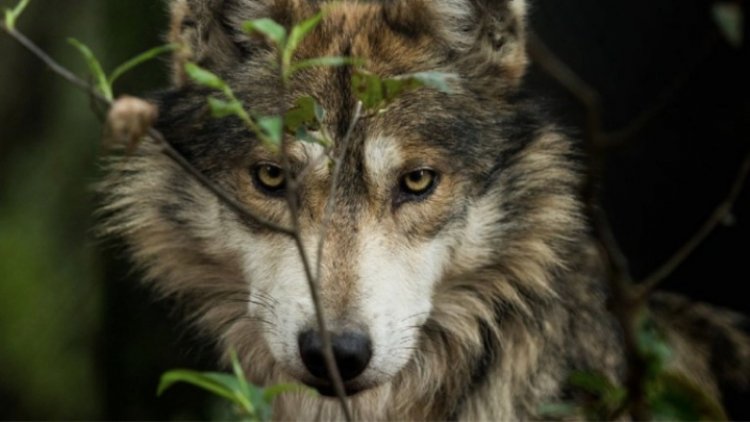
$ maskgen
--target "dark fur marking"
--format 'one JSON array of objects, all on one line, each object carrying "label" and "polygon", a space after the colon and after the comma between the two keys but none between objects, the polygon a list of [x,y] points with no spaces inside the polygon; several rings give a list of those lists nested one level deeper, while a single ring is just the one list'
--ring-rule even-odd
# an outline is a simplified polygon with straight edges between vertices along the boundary
[{"label": "dark fur marking", "polygon": [[[336,76],[339,93],[342,103],[338,111],[338,116],[336,130],[336,134],[339,139],[343,139],[346,135],[351,125],[352,114],[357,100],[354,96],[351,85],[352,75],[352,66],[340,66],[335,68]],[[341,57],[352,57],[352,48],[351,44],[347,44],[342,50]]]}]

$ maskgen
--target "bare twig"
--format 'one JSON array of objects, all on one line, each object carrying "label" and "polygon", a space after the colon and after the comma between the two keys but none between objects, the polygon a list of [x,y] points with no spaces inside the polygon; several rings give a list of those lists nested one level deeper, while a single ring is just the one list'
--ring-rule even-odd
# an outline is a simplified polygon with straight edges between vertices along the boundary
[{"label": "bare twig", "polygon": [[[617,420],[627,411],[636,420],[649,419],[650,412],[644,389],[648,362],[638,346],[637,335],[641,314],[651,293],[660,283],[686,260],[689,256],[731,212],[733,206],[742,191],[750,170],[750,152],[745,158],[727,197],[715,210],[694,236],[665,263],[642,283],[633,283],[627,261],[616,240],[606,214],[597,206],[591,188],[586,200],[595,233],[609,270],[608,275],[611,292],[610,310],[623,329],[623,341],[628,367],[626,383],[628,388],[628,398],[612,417]],[[529,37],[529,48],[531,57],[552,77],[583,104],[587,113],[587,142],[591,154],[590,179],[601,174],[606,148],[617,146],[629,140],[667,106],[670,100],[688,80],[690,72],[686,72],[680,77],[649,107],[621,130],[605,133],[602,124],[603,111],[599,94],[553,53],[533,32]],[[702,61],[715,44],[716,39],[712,36],[695,67]],[[592,186],[592,179],[587,182]]]},{"label": "bare twig", "polygon": [[228,194],[221,188],[209,179],[199,170],[187,161],[182,154],[177,151],[163,136],[160,132],[152,128],[147,132],[150,137],[159,143],[162,152],[171,159],[194,178],[207,189],[215,195],[228,207],[242,217],[249,218],[262,226],[271,230],[291,236],[296,235],[293,229],[273,222],[258,215],[248,209],[242,204]]},{"label": "bare twig", "polygon": [[640,300],[646,300],[657,286],[678,268],[706,239],[727,217],[731,215],[731,211],[743,190],[750,171],[750,152],[745,157],[729,192],[727,196],[714,210],[710,216],[693,236],[668,260],[641,283],[638,284]]},{"label": "bare twig", "polygon": [[35,56],[46,64],[52,71],[79,88],[88,93],[93,97],[103,103],[109,104],[108,100],[85,81],[79,78],[73,73],[59,64],[36,45],[23,34],[0,23],[0,28],[27,49]]},{"label": "bare twig", "polygon": [[[352,420],[346,400],[346,393],[335,360],[331,343],[330,334],[327,330],[325,320],[320,302],[316,278],[313,274],[311,266],[301,238],[298,215],[298,206],[296,202],[295,183],[289,191],[288,201],[292,215],[293,227],[287,227],[270,221],[252,212],[209,179],[169,143],[159,131],[152,127],[147,130],[148,137],[158,144],[162,153],[178,165],[232,210],[242,217],[247,218],[266,228],[292,237],[300,253],[315,309],[317,321],[321,332],[325,362],[347,422]],[[22,34],[1,24],[2,29],[48,66],[52,71],[90,95],[92,99],[98,103],[110,108],[113,104],[90,84],[81,79],[58,63]],[[351,130],[344,139],[347,143],[361,110],[361,104],[358,104]],[[289,172],[288,158],[284,155],[286,162],[285,171]],[[336,181],[338,177],[334,176],[334,188]]]},{"label": "bare twig", "polygon": [[645,370],[647,363],[637,344],[637,315],[639,308],[633,306],[632,293],[633,285],[626,258],[619,247],[606,214],[597,206],[593,186],[595,177],[599,176],[603,168],[605,142],[601,122],[602,111],[600,97],[597,91],[582,79],[568,66],[553,53],[535,33],[531,32],[528,39],[529,52],[533,60],[538,64],[563,87],[583,104],[587,111],[586,141],[589,151],[590,166],[585,197],[589,215],[603,256],[606,260],[611,299],[609,304],[610,310],[622,328],[624,349],[628,367],[626,382],[629,392],[627,402],[617,413],[628,411],[635,420],[642,420],[649,418],[644,391]]},{"label": "bare twig", "polygon": [[336,159],[332,177],[332,181],[321,226],[320,235],[317,251],[317,277],[320,277],[323,251],[324,241],[333,211],[333,207],[335,203],[336,197],[337,187],[340,181],[340,176],[343,160],[347,154],[354,129],[361,118],[363,106],[362,101],[357,101],[352,119],[345,135],[341,142],[341,151]]},{"label": "bare twig", "polygon": [[580,101],[585,106],[587,113],[587,129],[586,133],[590,138],[586,141],[596,148],[600,148],[603,144],[601,129],[601,101],[599,93],[590,85],[577,75],[570,67],[557,57],[533,31],[529,31],[527,42],[529,53],[533,61],[537,63],[552,77]]},{"label": "bare twig", "polygon": [[[148,131],[149,137],[159,144],[163,153],[177,164],[240,216],[248,218],[265,227],[289,235],[294,235],[291,229],[272,222],[252,212],[225,192],[185,159],[163,136],[160,132],[151,127]],[[95,100],[109,108],[113,104],[92,86],[59,64],[24,35],[16,30],[7,28],[3,23],[0,27],[13,38],[49,67],[55,73],[70,83],[89,94],[91,98]]]},{"label": "bare twig", "polygon": [[713,32],[697,49],[697,58],[663,90],[649,105],[622,127],[614,130],[605,130],[602,122],[603,112],[600,95],[597,90],[581,78],[566,64],[559,59],[539,38],[535,33],[531,32],[528,37],[529,52],[535,62],[541,65],[543,69],[585,106],[587,113],[587,135],[595,137],[589,140],[590,145],[599,149],[607,149],[619,147],[633,140],[635,136],[666,109],[674,98],[689,81],[695,70],[705,61],[719,41],[719,35]]},{"label": "bare twig", "polygon": [[293,179],[286,153],[282,154],[286,176],[291,182],[287,190],[287,201],[294,227],[294,239],[301,258],[308,283],[322,342],[325,365],[346,420],[351,422],[352,418],[346,398],[345,388],[334,356],[331,338],[320,301],[318,285],[320,281],[323,246],[325,242],[325,234],[332,215],[335,198],[340,179],[340,170],[347,153],[354,129],[360,119],[363,105],[359,101],[355,107],[354,113],[347,132],[341,141],[340,151],[337,158],[332,177],[329,196],[324,211],[317,248],[317,258],[315,275],[313,273],[309,258],[303,244],[299,228],[299,206],[297,199],[296,191],[300,178]]}]

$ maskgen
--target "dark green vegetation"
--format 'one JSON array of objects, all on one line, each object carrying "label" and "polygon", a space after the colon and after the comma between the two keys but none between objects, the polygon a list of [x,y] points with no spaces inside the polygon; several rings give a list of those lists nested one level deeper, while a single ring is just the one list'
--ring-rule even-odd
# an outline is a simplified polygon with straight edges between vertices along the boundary
[{"label": "dark green vegetation", "polygon": [[[122,287],[121,279],[139,277],[128,274],[127,263],[109,262],[97,252],[91,234],[93,199],[87,187],[97,178],[94,161],[99,146],[99,126],[84,95],[70,89],[9,40],[0,37],[0,54],[3,58],[0,75],[0,113],[4,125],[0,139],[0,321],[0,334],[5,341],[0,351],[0,407],[12,418],[190,417],[205,417],[203,402],[189,399],[187,390],[166,397],[161,411],[153,411],[153,390],[160,371],[178,364],[172,356],[178,356],[190,366],[199,365],[194,348],[186,359],[180,348],[162,338],[177,338],[169,330],[175,324],[164,320],[165,314],[147,305],[142,292]],[[74,0],[50,14],[47,4],[32,4],[19,26],[54,56],[82,75],[88,70],[76,51],[65,43],[65,36],[72,35],[91,46],[108,70],[159,41],[158,32],[164,27],[162,5],[153,1],[114,1],[102,2]],[[121,92],[140,93],[164,85],[165,66],[153,63],[122,79]],[[603,381],[589,388],[609,395]],[[169,407],[172,396],[179,405]],[[582,388],[592,384],[584,378]]]}]

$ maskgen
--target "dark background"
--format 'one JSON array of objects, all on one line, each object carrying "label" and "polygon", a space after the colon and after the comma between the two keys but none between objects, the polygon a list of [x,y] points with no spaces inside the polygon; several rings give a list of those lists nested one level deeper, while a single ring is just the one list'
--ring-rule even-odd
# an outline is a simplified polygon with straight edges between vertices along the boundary
[{"label": "dark background", "polygon": [[[0,35],[0,419],[200,419],[213,415],[204,394],[182,386],[158,399],[154,395],[160,373],[179,366],[203,369],[212,367],[212,350],[182,326],[168,302],[156,303],[142,286],[116,242],[97,240],[93,234],[95,199],[91,188],[98,178],[100,124],[90,108],[88,98],[60,80],[4,35]],[[610,153],[602,186],[602,199],[637,279],[645,277],[685,242],[726,194],[745,152],[750,149],[747,42],[738,50],[719,38],[708,1],[663,0],[603,2],[599,0],[556,1],[537,0],[532,8],[532,25],[548,45],[603,96],[606,128],[619,129],[655,103],[666,104],[628,145]],[[83,75],[86,66],[64,39],[71,35],[90,45],[108,69],[157,43],[165,29],[165,5],[155,0],[70,0],[63,2],[33,0],[18,27],[68,67]],[[720,227],[667,281],[665,287],[698,299],[750,313],[747,290],[749,282],[750,195],[744,192],[735,209],[733,225]],[[583,109],[543,73],[533,69],[528,83],[537,94],[546,97],[563,122],[582,133]],[[166,85],[166,63],[156,61],[126,76],[117,87],[118,92],[141,94]]]}]

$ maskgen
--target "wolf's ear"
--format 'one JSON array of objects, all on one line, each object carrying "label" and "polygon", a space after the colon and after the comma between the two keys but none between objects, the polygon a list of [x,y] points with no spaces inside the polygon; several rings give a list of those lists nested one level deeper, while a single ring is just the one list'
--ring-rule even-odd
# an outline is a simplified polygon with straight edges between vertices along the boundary
[{"label": "wolf's ear", "polygon": [[517,86],[525,74],[528,64],[528,58],[526,50],[526,21],[527,5],[526,0],[433,0],[431,3],[443,21],[443,35],[448,43],[463,54],[471,71],[476,72],[475,76],[499,76],[509,85]]},{"label": "wolf's ear", "polygon": [[[403,4],[428,10],[432,23],[426,22],[420,26],[427,25],[432,28],[432,32],[453,50],[462,63],[468,75],[476,78],[489,77],[501,78],[501,85],[515,87],[520,83],[528,65],[528,58],[525,45],[526,37],[527,0],[423,0],[419,1],[407,0]],[[402,14],[413,14],[416,10],[411,13],[402,10]],[[497,79],[486,83],[498,83]],[[422,13],[415,16],[426,16]]]},{"label": "wolf's ear", "polygon": [[208,69],[217,72],[239,62],[252,47],[252,41],[242,30],[242,22],[263,17],[271,17],[281,21],[285,16],[278,16],[285,8],[285,0],[170,0],[171,21],[169,41],[180,46],[173,58],[173,80],[176,85],[182,85],[185,81],[184,64],[189,61],[195,62]]}]

